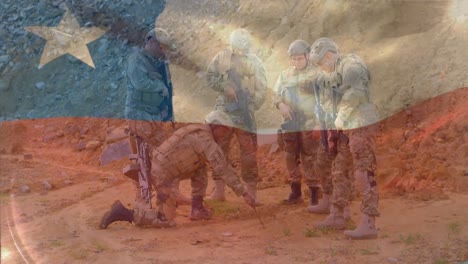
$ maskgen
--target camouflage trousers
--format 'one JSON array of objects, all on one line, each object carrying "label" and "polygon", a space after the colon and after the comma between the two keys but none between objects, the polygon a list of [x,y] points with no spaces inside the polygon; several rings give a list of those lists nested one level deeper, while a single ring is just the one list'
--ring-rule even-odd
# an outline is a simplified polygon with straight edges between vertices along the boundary
[{"label": "camouflage trousers", "polygon": [[362,197],[361,210],[364,213],[373,216],[379,216],[378,205],[379,197],[374,172],[376,168],[375,147],[375,136],[376,126],[370,126],[342,132],[349,138],[349,143],[347,144],[341,140],[338,141],[338,152],[336,157],[333,162],[332,170],[333,182],[333,188],[332,203],[340,207],[344,207],[348,205],[353,189],[353,183],[356,179],[356,186]]},{"label": "camouflage trousers", "polygon": [[[258,182],[258,177],[257,150],[257,140],[256,133],[252,133],[239,128],[233,128],[221,138],[217,138],[215,139],[217,143],[222,149],[225,156],[229,163],[229,157],[230,147],[231,141],[235,135],[240,148],[241,175],[244,182]],[[213,175],[213,180],[221,180],[221,177],[218,175]]]},{"label": "camouflage trousers", "polygon": [[[303,174],[305,175],[305,182],[308,187],[321,187],[331,193],[330,169],[332,160],[321,145],[316,131],[303,131],[301,132],[287,132],[282,134],[284,145],[286,164],[289,175],[289,182],[301,182]],[[301,171],[300,164],[302,164],[303,173]]]},{"label": "camouflage trousers", "polygon": [[193,172],[184,174],[176,174],[169,172],[171,171],[153,162],[151,172],[151,180],[156,190],[165,192],[165,194],[172,196],[172,191],[176,183],[183,180],[190,179],[191,182],[192,196],[205,195],[208,182],[207,169],[206,165],[199,168]]},{"label": "camouflage trousers", "polygon": [[[154,120],[147,120],[143,118],[150,118],[147,113],[140,111],[132,111],[131,114],[126,110],[126,117],[139,118],[141,119],[127,119],[127,123],[128,127],[132,134],[138,136],[142,138],[144,142],[148,143],[148,153],[151,153],[153,149],[158,147],[173,133],[174,129],[171,122],[165,122]],[[136,196],[135,200],[141,199],[138,182],[134,182],[135,192]],[[131,140],[132,150],[133,154],[137,152],[136,144],[136,140]]]},{"label": "camouflage trousers", "polygon": [[332,165],[335,155],[330,153],[321,143],[318,148],[316,157],[314,165],[314,170],[315,174],[319,177],[323,193],[330,195],[333,193],[333,188],[332,179],[333,181],[332,172]]}]

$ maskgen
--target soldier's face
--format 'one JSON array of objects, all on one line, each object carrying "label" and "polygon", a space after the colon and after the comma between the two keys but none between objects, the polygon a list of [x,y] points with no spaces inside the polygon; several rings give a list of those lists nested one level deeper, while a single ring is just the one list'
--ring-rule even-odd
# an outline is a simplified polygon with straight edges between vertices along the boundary
[{"label": "soldier's face", "polygon": [[309,56],[308,54],[303,54],[299,55],[293,55],[289,58],[291,58],[292,65],[298,70],[302,70],[302,69],[306,68],[307,64],[308,64],[308,60]]},{"label": "soldier's face", "polygon": [[153,39],[151,39],[146,43],[145,48],[152,57],[158,58],[162,57],[164,55],[164,51],[161,46],[159,42]]}]

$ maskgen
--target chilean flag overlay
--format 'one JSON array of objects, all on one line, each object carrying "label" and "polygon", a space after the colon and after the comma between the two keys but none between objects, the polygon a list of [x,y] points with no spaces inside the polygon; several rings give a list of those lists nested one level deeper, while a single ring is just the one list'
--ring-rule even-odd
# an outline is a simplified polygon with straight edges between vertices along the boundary
[{"label": "chilean flag overlay", "polygon": [[[266,263],[291,263],[302,259],[342,263],[350,259],[355,263],[392,263],[393,259],[407,263],[424,263],[443,258],[453,264],[468,260],[466,226],[466,213],[462,212],[468,189],[468,62],[468,1],[399,1],[380,3],[320,1],[260,1],[171,0],[111,1],[85,0],[13,1],[0,2],[0,141],[0,191],[2,202],[2,263],[110,263],[118,257],[124,263],[160,260],[164,263],[202,262],[202,257],[214,254],[208,263],[258,263],[267,258]],[[231,193],[228,205],[210,204],[215,210],[215,219],[199,225],[186,220],[191,208],[180,206],[176,230],[139,229],[127,224],[118,225],[117,230],[96,231],[95,224],[116,198],[128,203],[133,203],[133,188],[120,171],[128,162],[129,147],[124,117],[127,58],[134,49],[142,46],[145,33],[156,26],[166,29],[174,40],[174,50],[168,54],[174,90],[173,104],[176,123],[203,123],[206,115],[213,110],[217,94],[206,86],[206,67],[216,53],[229,45],[229,33],[240,27],[248,29],[254,38],[254,51],[265,65],[269,89],[265,103],[256,114],[258,133],[259,195],[267,204],[257,209],[268,228],[261,232],[255,215]],[[286,209],[277,203],[288,194],[284,154],[276,144],[276,132],[283,119],[271,101],[272,89],[280,72],[291,65],[286,49],[294,39],[303,39],[310,43],[321,37],[328,37],[335,40],[343,54],[355,53],[365,61],[371,74],[371,98],[378,108],[381,120],[373,125],[379,128],[376,140],[377,178],[382,200],[382,216],[378,220],[382,237],[375,241],[379,249],[367,244],[350,245],[348,241],[338,240],[329,248],[329,241],[342,233],[314,233],[307,224],[323,219],[303,212],[304,208]],[[452,218],[445,222],[420,208],[427,201],[453,202],[439,207],[441,214]],[[420,244],[429,251],[414,255],[394,253]],[[224,245],[233,261],[222,260],[213,250]],[[239,151],[234,143],[231,156],[235,170],[240,170]],[[417,228],[432,229],[431,223],[446,231],[433,236]],[[450,244],[447,256],[440,253],[440,246],[430,242],[439,240]],[[414,209],[417,214],[402,220],[397,217]],[[187,194],[191,193],[189,183],[180,189]],[[341,252],[342,248],[352,248],[350,255]],[[359,203],[354,201],[352,209],[358,213]],[[400,231],[406,220],[409,224],[407,231]],[[405,248],[388,251],[394,244]],[[237,219],[248,221],[239,227]],[[404,207],[415,201],[416,206]]]}]

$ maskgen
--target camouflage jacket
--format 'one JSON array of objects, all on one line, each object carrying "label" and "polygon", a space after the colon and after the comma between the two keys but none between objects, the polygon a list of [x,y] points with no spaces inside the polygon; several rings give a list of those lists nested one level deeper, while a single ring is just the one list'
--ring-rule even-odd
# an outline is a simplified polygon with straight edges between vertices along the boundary
[{"label": "camouflage jacket", "polygon": [[227,104],[232,103],[224,95],[224,89],[228,83],[234,84],[234,80],[229,80],[229,76],[228,72],[231,70],[235,70],[240,80],[242,90],[247,93],[250,99],[248,103],[249,107],[249,110],[252,114],[262,106],[265,100],[267,89],[267,81],[263,63],[255,54],[249,54],[246,56],[235,55],[229,47],[216,55],[209,64],[207,71],[207,79],[208,87],[220,93],[216,102],[216,109],[224,111],[232,118],[234,122],[242,127],[242,124],[239,125],[237,117],[241,115],[240,111],[236,111],[232,112],[226,111]]},{"label": "camouflage jacket", "polygon": [[126,73],[127,75],[127,92],[125,112],[125,117],[128,119],[151,120],[158,121],[162,120],[161,111],[165,107],[163,103],[165,98],[160,93],[167,88],[164,82],[163,76],[159,73],[159,67],[162,62],[152,57],[145,50],[139,50],[134,52],[129,56]]},{"label": "camouflage jacket", "polygon": [[315,108],[316,101],[313,88],[313,84],[321,74],[320,70],[314,66],[309,65],[304,70],[298,70],[292,66],[280,73],[274,88],[273,103],[276,108],[281,101],[286,104],[303,119],[301,130],[311,130],[317,127]]},{"label": "camouflage jacket", "polygon": [[167,140],[159,147],[153,151],[152,168],[156,170],[152,173],[158,178],[157,186],[168,186],[174,178],[184,179],[189,178],[199,169],[206,165],[206,163],[211,165],[214,174],[219,175],[230,188],[238,195],[242,195],[245,191],[243,186],[229,163],[227,162],[222,150],[213,138],[211,130],[207,124],[192,124],[179,129]]},{"label": "camouflage jacket", "polygon": [[357,55],[350,54],[348,55],[343,55],[338,59],[335,72],[324,77],[322,84],[324,94],[324,109],[330,113],[333,111],[333,100],[332,91],[335,90],[336,100],[336,114],[340,119],[344,121],[344,127],[341,129],[351,129],[366,126],[374,123],[379,120],[378,112],[376,106],[370,101],[370,75],[366,65]]}]

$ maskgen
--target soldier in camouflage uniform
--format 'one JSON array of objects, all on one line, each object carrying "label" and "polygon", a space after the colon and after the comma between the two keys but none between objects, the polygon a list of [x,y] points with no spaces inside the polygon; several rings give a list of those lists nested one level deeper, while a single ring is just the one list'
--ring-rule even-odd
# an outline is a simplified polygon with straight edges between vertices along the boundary
[{"label": "soldier in camouflage uniform", "polygon": [[331,212],[324,221],[317,223],[316,227],[326,227],[338,229],[345,229],[345,222],[343,214],[344,209],[349,203],[350,192],[352,187],[351,176],[348,172],[350,168],[354,174],[357,190],[362,194],[362,202],[361,207],[362,217],[359,226],[354,230],[344,231],[345,236],[352,239],[365,239],[377,237],[377,230],[375,224],[375,217],[379,215],[378,204],[379,196],[374,172],[376,168],[375,147],[375,124],[378,120],[377,108],[370,100],[369,90],[370,82],[370,76],[367,67],[359,57],[353,54],[341,55],[336,44],[328,38],[320,38],[312,44],[311,60],[324,71],[330,74],[328,80],[323,84],[332,96],[333,109],[336,115],[333,121],[336,129],[343,131],[338,136],[338,153],[333,163],[333,192]]},{"label": "soldier in camouflage uniform", "polygon": [[[192,187],[192,209],[190,215],[191,220],[209,219],[213,216],[211,211],[204,207],[203,200],[207,185],[207,162],[211,165],[214,174],[223,180],[238,196],[242,195],[248,205],[255,207],[255,201],[240,182],[234,170],[227,161],[221,148],[216,143],[213,136],[222,135],[229,131],[233,125],[226,114],[220,111],[214,111],[205,118],[208,124],[190,124],[179,129],[159,147],[153,150],[152,157],[151,181],[157,191],[157,197],[159,205],[168,202],[173,195],[173,182],[179,180],[190,179]],[[103,230],[114,221],[126,221],[133,222],[139,226],[167,227],[175,225],[171,218],[166,220],[160,206],[160,210],[143,208],[127,209],[118,201],[113,204],[110,211],[105,214],[100,225]]]},{"label": "soldier in camouflage uniform", "polygon": [[[251,44],[251,37],[248,31],[244,29],[238,29],[233,31],[230,37],[230,47],[219,52],[212,60],[208,67],[207,74],[207,81],[210,88],[220,93],[217,99],[215,109],[226,112],[236,127],[225,135],[224,138],[218,141],[226,156],[228,156],[231,140],[235,134],[240,147],[242,179],[246,182],[249,192],[256,197],[256,186],[258,181],[257,148],[255,112],[261,107],[265,99],[266,87],[267,82],[264,67],[262,61],[255,55],[250,52]],[[224,200],[224,184],[219,178],[215,177],[215,192],[208,198],[218,200]]]},{"label": "soldier in camouflage uniform", "polygon": [[[171,122],[164,122],[174,120],[172,108],[172,86],[168,62],[166,55],[171,46],[171,39],[169,34],[164,29],[156,28],[147,33],[145,37],[145,45],[143,49],[135,50],[129,57],[127,67],[127,93],[125,109],[125,117],[128,121],[129,129],[133,136],[141,137],[144,141],[148,143],[150,150],[159,146],[174,131]],[[177,199],[179,203],[185,204],[190,203],[189,199],[180,194]],[[137,195],[136,199],[137,203],[141,198],[136,190]],[[178,183],[173,187],[178,190]],[[139,184],[135,183],[137,190]]]},{"label": "soldier in camouflage uniform", "polygon": [[[310,190],[310,206],[318,204],[318,191],[320,186],[331,192],[331,184],[330,175],[331,160],[327,154],[320,160],[329,161],[320,163],[321,167],[314,169],[314,162],[317,152],[317,147],[323,149],[318,140],[314,135],[314,130],[319,129],[315,111],[315,100],[313,84],[321,73],[320,69],[310,63],[309,58],[310,46],[305,40],[296,40],[289,46],[288,53],[291,59],[293,65],[281,73],[274,88],[274,95],[273,102],[275,106],[281,113],[285,121],[282,126],[282,132],[281,136],[286,154],[286,163],[289,174],[291,192],[288,198],[284,200],[284,204],[294,204],[303,202],[301,187],[301,181],[302,175],[299,164],[301,162],[306,178],[306,183]],[[323,154],[327,151],[320,151],[319,154]]]}]

